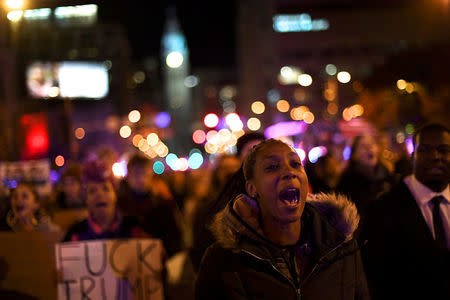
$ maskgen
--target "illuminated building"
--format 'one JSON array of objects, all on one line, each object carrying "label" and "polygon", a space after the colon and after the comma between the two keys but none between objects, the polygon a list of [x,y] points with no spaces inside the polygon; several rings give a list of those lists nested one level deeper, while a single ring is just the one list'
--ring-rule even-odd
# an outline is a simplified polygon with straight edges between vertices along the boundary
[{"label": "illuminated building", "polygon": [[[242,107],[248,108],[256,98],[274,106],[279,99],[287,99],[291,105],[308,105],[316,116],[333,120],[342,113],[343,108],[353,105],[357,95],[362,88],[359,83],[369,76],[375,67],[383,64],[387,57],[403,49],[414,47],[421,47],[449,40],[448,29],[448,8],[440,1],[392,1],[382,0],[378,1],[298,0],[238,0],[237,29],[237,37],[240,86],[240,92],[242,96]],[[305,86],[298,84],[295,79],[304,72],[313,78],[311,85]],[[272,116],[272,120],[281,114],[275,111]],[[330,102],[332,109],[326,110]],[[349,72],[338,75],[340,71]],[[269,95],[274,96],[272,102]]]},{"label": "illuminated building", "polygon": [[[130,57],[130,47],[124,30],[121,25],[106,23],[108,20],[100,20],[98,14],[99,7],[94,4],[81,5],[75,1],[66,1],[63,6],[60,1],[30,2],[17,19],[3,17],[10,24],[1,24],[10,28],[10,39],[5,42],[14,53],[9,74],[13,75],[7,83],[11,89],[8,96],[10,105],[8,113],[15,114],[19,117],[9,122],[8,126],[12,128],[19,149],[10,159],[30,158],[19,154],[28,152],[19,150],[29,145],[28,140],[24,140],[18,133],[24,130],[23,125],[17,121],[23,115],[34,115],[39,112],[45,112],[41,119],[45,121],[48,136],[50,141],[48,151],[39,151],[42,157],[53,157],[59,154],[75,159],[80,158],[77,144],[82,142],[84,148],[95,149],[98,145],[103,144],[119,147],[117,140],[118,130],[113,131],[107,125],[107,120],[112,116],[117,116],[128,109],[130,94],[126,86]],[[74,131],[77,127],[86,130],[82,140],[76,140]],[[3,101],[4,95],[0,95],[0,101]],[[0,61],[5,57],[0,54]]]},{"label": "illuminated building", "polygon": [[170,7],[167,11],[167,17],[161,43],[161,61],[163,76],[163,83],[164,87],[163,102],[164,110],[170,113],[172,120],[172,127],[176,135],[172,136],[168,141],[169,147],[172,151],[181,155],[187,155],[192,145],[192,141],[191,137],[192,133],[193,112],[192,93],[189,84],[193,82],[189,81],[186,86],[185,80],[190,74],[189,53],[186,40],[177,19],[174,7]]}]

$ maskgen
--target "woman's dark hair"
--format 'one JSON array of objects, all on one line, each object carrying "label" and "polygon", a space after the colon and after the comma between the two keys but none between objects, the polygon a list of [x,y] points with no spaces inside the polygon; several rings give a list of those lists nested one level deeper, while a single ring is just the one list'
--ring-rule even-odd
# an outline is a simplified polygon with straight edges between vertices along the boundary
[{"label": "woman's dark hair", "polygon": [[243,163],[243,171],[244,177],[246,181],[252,179],[253,177],[254,168],[256,161],[256,156],[260,149],[268,145],[273,144],[282,144],[287,146],[290,147],[289,145],[284,142],[280,140],[274,139],[269,139],[262,141],[260,144],[256,145],[246,157]]},{"label": "woman's dark hair", "polygon": [[11,199],[15,196],[19,187],[25,187],[30,190],[35,200],[35,202],[40,203],[40,198],[38,193],[35,187],[32,183],[28,182],[20,182],[17,186],[17,187],[12,190],[10,195]]},{"label": "woman's dark hair", "polygon": [[259,140],[263,141],[264,140],[266,139],[264,135],[264,134],[257,132],[248,132],[238,138],[236,145],[236,151],[237,151],[236,155],[239,157],[240,157],[243,149],[246,144],[252,141]]}]

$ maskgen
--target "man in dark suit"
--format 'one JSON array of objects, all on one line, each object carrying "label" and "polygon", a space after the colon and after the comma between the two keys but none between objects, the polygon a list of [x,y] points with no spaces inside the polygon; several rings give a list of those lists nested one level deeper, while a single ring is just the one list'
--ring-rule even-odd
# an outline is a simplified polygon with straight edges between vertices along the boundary
[{"label": "man in dark suit", "polygon": [[378,199],[370,210],[368,224],[366,228],[368,235],[368,259],[365,264],[373,299],[450,299],[450,261],[449,257],[450,241],[450,191],[449,187],[450,169],[450,134],[448,128],[438,124],[429,124],[420,128],[414,136],[413,174],[405,177],[400,183]]}]

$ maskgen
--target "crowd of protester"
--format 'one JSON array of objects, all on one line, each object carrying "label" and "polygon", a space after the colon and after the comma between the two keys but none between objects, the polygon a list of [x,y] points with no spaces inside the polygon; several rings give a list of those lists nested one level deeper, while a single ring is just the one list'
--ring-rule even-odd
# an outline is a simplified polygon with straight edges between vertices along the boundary
[{"label": "crowd of protester", "polygon": [[[378,137],[367,135],[356,136],[352,141],[349,161],[330,151],[315,162],[302,161],[293,149],[279,140],[267,140],[261,133],[248,133],[238,139],[235,153],[218,155],[199,169],[182,172],[169,171],[159,176],[153,172],[151,158],[135,153],[127,160],[127,175],[121,179],[112,174],[112,165],[117,159],[115,152],[105,146],[86,162],[69,162],[61,171],[61,175],[48,198],[42,199],[32,184],[25,182],[10,190],[2,190],[0,210],[0,230],[12,232],[49,231],[59,233],[61,242],[121,238],[156,238],[162,241],[165,253],[166,278],[165,293],[167,299],[282,299],[300,297],[307,299],[450,299],[449,260],[450,232],[450,192],[449,187],[450,155],[450,133],[445,126],[434,124],[417,131],[414,137],[414,153],[410,156],[403,147],[387,161],[382,151],[386,146]],[[271,194],[284,182],[291,182],[280,194],[286,203],[298,209],[293,213],[294,222],[287,228],[273,221],[278,210],[270,200]],[[64,226],[53,219],[59,211],[80,210],[85,212]],[[443,197],[440,203],[441,213],[415,205],[421,201],[427,202],[436,195]],[[442,216],[443,230],[432,222]],[[278,175],[280,182],[270,181]],[[263,157],[270,157],[270,164]]]}]

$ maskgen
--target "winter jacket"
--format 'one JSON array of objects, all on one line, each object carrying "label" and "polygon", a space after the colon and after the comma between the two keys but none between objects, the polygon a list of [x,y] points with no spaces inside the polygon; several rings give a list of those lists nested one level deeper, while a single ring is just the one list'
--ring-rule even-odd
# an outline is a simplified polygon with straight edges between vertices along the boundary
[{"label": "winter jacket", "polygon": [[251,218],[247,212],[253,209],[247,197],[240,195],[215,217],[212,229],[217,241],[208,248],[202,260],[196,283],[195,299],[334,299],[369,299],[369,293],[357,242],[351,237],[358,225],[359,218],[355,206],[345,197],[332,194],[309,195],[301,220],[302,226],[300,238],[296,245],[285,247],[279,246],[269,241],[264,235],[259,226],[258,218]]},{"label": "winter jacket", "polygon": [[128,238],[146,238],[150,237],[138,224],[134,218],[130,217],[123,217],[118,213],[116,213],[115,219],[109,230],[103,231],[93,220],[91,216],[89,216],[84,220],[74,224],[69,229],[65,236],[63,241],[75,241],[94,240],[105,239]]},{"label": "winter jacket", "polygon": [[[59,236],[63,236],[63,231],[57,224],[53,223],[49,216],[42,212],[39,212],[35,215],[37,223],[34,226],[33,231],[42,232],[55,232]],[[20,232],[25,230],[18,224],[16,219],[12,210],[9,210],[5,217],[0,221],[0,231]]]},{"label": "winter jacket", "polygon": [[151,192],[140,194],[135,193],[124,179],[120,184],[117,195],[118,199],[117,205],[122,215],[136,218],[140,226],[149,234],[153,237],[161,239],[167,251],[169,256],[171,256],[181,250],[182,246],[182,232],[178,216],[178,211],[176,205],[172,200],[168,200],[164,195]]}]

